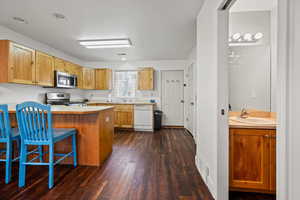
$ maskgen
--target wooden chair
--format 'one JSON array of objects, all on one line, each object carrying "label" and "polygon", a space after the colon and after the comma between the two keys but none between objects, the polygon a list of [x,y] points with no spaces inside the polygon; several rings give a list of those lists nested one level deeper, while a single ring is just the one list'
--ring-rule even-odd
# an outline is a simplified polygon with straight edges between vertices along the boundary
[{"label": "wooden chair", "polygon": [[[45,165],[49,166],[49,173],[48,186],[50,190],[54,184],[54,166],[60,162],[64,159],[68,157],[73,157],[73,164],[76,168],[77,164],[76,141],[76,129],[52,128],[52,121],[51,106],[41,104],[34,102],[25,102],[16,106],[17,119],[21,137],[21,151],[19,173],[19,187],[23,187],[25,185],[26,171],[26,165]],[[38,156],[33,158],[29,161],[27,161],[27,147],[31,145],[47,145],[49,148],[49,162],[43,162],[42,156]],[[54,154],[54,144],[72,135],[72,151],[68,153],[64,154]],[[55,161],[53,156],[57,156],[62,157]],[[32,162],[38,158],[40,158],[40,162]]]},{"label": "wooden chair", "polygon": [[5,154],[5,159],[0,159],[1,162],[5,162],[5,182],[6,184],[10,182],[11,178],[11,170],[12,162],[18,160],[19,158],[20,157],[13,158],[15,159],[12,158],[13,146],[13,141],[17,141],[19,145],[20,138],[20,134],[17,128],[11,128],[9,116],[8,111],[8,106],[6,105],[0,105],[0,143],[5,143],[6,145],[5,149],[1,150],[0,153],[2,157],[4,152]]}]

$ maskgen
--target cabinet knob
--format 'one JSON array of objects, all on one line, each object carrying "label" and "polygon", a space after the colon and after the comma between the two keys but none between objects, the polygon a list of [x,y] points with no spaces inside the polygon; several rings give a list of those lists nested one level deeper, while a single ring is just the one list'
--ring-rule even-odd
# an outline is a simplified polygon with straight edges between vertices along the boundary
[{"label": "cabinet knob", "polygon": [[265,138],[270,138],[270,136],[268,135],[264,135]]}]

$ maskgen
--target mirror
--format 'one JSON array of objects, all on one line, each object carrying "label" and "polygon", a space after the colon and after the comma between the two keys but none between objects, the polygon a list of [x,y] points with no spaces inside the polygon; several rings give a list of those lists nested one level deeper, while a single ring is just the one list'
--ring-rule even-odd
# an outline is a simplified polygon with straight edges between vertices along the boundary
[{"label": "mirror", "polygon": [[230,13],[229,44],[228,58],[229,68],[229,103],[232,111],[241,111],[242,108],[250,109],[254,109],[266,111],[271,111],[272,101],[272,77],[274,77],[272,74],[271,51],[271,35],[270,30],[271,26],[270,19],[270,11],[249,11],[247,12],[234,12]]}]

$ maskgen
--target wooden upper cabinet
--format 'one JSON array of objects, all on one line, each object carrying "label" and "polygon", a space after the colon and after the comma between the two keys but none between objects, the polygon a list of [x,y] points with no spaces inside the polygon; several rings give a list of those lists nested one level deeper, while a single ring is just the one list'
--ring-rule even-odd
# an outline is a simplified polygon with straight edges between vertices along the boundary
[{"label": "wooden upper cabinet", "polygon": [[138,90],[153,90],[154,88],[154,69],[152,68],[143,68],[138,71]]},{"label": "wooden upper cabinet", "polygon": [[54,57],[44,53],[37,51],[36,54],[36,82],[38,85],[45,86],[54,86]]},{"label": "wooden upper cabinet", "polygon": [[[270,147],[271,141],[270,139],[272,134],[271,134],[270,130],[246,129],[230,129],[230,188],[234,190],[236,189],[241,190],[246,189],[246,191],[252,190],[253,191],[262,192],[260,191],[272,192],[272,183],[276,179],[272,170],[276,169],[271,169],[275,164],[272,167],[271,160],[276,158],[275,157],[272,152]],[[277,161],[272,161],[275,163]]]},{"label": "wooden upper cabinet", "polygon": [[95,89],[95,70],[90,68],[83,68],[82,71],[82,78],[83,76],[82,80],[83,84],[82,82],[82,88],[85,89]]},{"label": "wooden upper cabinet", "polygon": [[28,48],[10,41],[6,40],[0,40],[0,67],[1,71],[0,78],[0,82],[20,83],[23,84],[35,84],[35,49]]},{"label": "wooden upper cabinet", "polygon": [[96,69],[95,72],[95,89],[100,90],[111,90],[112,88],[112,71],[113,70],[105,68],[107,69]]},{"label": "wooden upper cabinet", "polygon": [[77,87],[81,89],[83,88],[83,75],[82,70],[83,68],[81,66],[77,65],[75,65],[75,68],[74,75],[78,76],[77,77]]},{"label": "wooden upper cabinet", "polygon": [[54,61],[54,67],[55,71],[64,72],[68,72],[66,68],[66,63],[63,59],[57,58],[55,56]]}]

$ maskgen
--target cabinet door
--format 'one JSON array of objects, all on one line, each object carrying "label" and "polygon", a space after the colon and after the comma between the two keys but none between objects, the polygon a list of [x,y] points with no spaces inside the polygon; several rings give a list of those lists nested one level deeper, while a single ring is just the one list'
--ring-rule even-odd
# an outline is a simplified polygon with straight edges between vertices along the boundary
[{"label": "cabinet door", "polygon": [[35,84],[35,50],[10,42],[9,57],[9,67],[8,78],[8,82],[18,83],[25,84]]},{"label": "cabinet door", "polygon": [[77,64],[76,69],[74,73],[77,77],[77,87],[79,88],[83,88],[83,84],[82,86],[83,83],[83,81],[82,78],[83,80],[82,73],[82,67],[78,65]]},{"label": "cabinet door", "polygon": [[230,187],[233,188],[246,189],[265,190],[269,190],[270,174],[270,167],[269,163],[270,159],[269,142],[269,132],[265,130],[247,129],[230,129]]},{"label": "cabinet door", "polygon": [[67,72],[66,68],[65,61],[59,58],[55,58],[54,61],[54,67],[56,71],[63,72]]},{"label": "cabinet door", "polygon": [[116,127],[123,128],[133,128],[133,112],[129,111],[115,111],[115,118],[116,122],[115,123]]},{"label": "cabinet door", "polygon": [[134,116],[133,105],[115,105],[115,126],[121,128],[133,128],[133,122]]},{"label": "cabinet door", "polygon": [[276,132],[275,130],[271,130],[270,133],[270,191],[274,193],[276,192]]},{"label": "cabinet door", "polygon": [[110,90],[111,88],[112,74],[112,70],[110,69],[97,69],[95,73],[96,73],[96,79],[95,79],[96,81],[95,86],[97,90]]},{"label": "cabinet door", "polygon": [[153,90],[154,88],[153,77],[154,79],[154,72],[153,68],[145,68],[141,70],[139,70],[138,75],[138,90]]},{"label": "cabinet door", "polygon": [[54,84],[54,58],[51,56],[41,52],[36,51],[36,82],[38,85],[45,86],[53,86]]},{"label": "cabinet door", "polygon": [[83,69],[83,88],[86,89],[94,89],[95,87],[95,71],[94,69],[84,68]]}]

